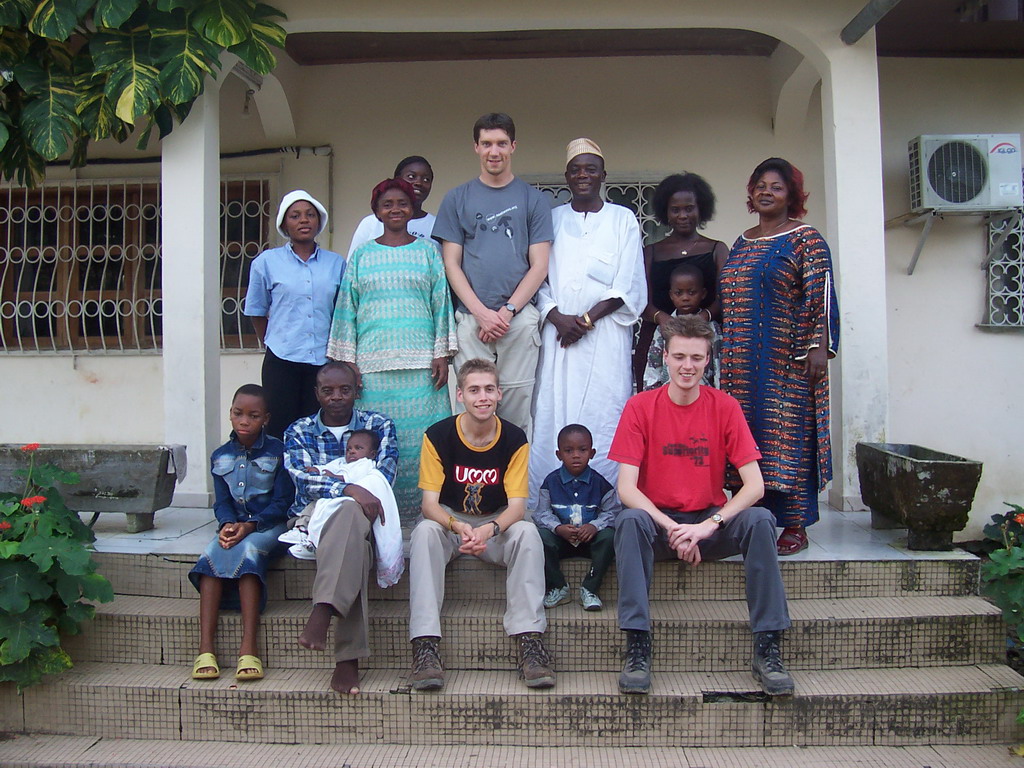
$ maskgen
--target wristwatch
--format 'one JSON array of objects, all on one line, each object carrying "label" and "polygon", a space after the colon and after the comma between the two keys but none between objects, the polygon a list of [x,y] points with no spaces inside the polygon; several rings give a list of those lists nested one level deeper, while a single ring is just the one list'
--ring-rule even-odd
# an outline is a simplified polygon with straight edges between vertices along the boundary
[{"label": "wristwatch", "polygon": [[513,317],[517,314],[517,309],[515,305],[510,302],[507,302],[502,306],[506,309],[511,313]]},{"label": "wristwatch", "polygon": [[497,536],[501,534],[502,530],[500,526],[496,521],[492,521],[491,523],[493,527],[493,536]]},{"label": "wristwatch", "polygon": [[714,522],[720,527],[724,525],[725,520],[720,514],[716,512],[709,518]]}]

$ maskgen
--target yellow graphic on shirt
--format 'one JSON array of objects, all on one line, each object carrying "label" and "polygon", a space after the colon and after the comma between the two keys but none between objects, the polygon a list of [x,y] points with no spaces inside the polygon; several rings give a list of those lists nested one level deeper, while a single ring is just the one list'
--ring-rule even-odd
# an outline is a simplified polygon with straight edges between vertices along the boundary
[{"label": "yellow graphic on shirt", "polygon": [[480,507],[482,496],[483,484],[475,483],[465,485],[464,511],[467,515],[482,515],[483,513]]}]

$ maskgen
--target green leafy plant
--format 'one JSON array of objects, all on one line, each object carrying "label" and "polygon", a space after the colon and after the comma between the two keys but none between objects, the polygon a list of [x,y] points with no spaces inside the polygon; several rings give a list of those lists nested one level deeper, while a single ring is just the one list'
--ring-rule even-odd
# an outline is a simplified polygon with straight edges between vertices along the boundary
[{"label": "green leafy plant", "polygon": [[39,681],[44,675],[57,673],[72,667],[71,659],[61,646],[61,636],[79,633],[83,622],[93,617],[95,609],[88,601],[107,602],[113,600],[113,591],[107,579],[97,573],[87,545],[94,540],[93,532],[75,513],[67,509],[56,487],[58,483],[78,483],[78,476],[48,464],[36,466],[35,453],[39,444],[30,444],[22,447],[29,459],[27,468],[16,472],[27,479],[24,494],[0,493],[0,681],[14,681],[20,690]]},{"label": "green leafy plant", "polygon": [[1024,639],[1024,507],[1012,504],[1007,504],[1011,509],[1003,514],[992,515],[992,522],[984,527],[983,532],[986,538],[997,543],[997,548],[989,554],[989,559],[982,564],[983,593],[991,599],[1002,611],[1013,641],[1018,644]]},{"label": "green leafy plant", "polygon": [[203,93],[205,78],[221,68],[220,55],[227,50],[260,75],[270,73],[276,64],[273,48],[283,48],[286,32],[275,20],[285,18],[281,12],[255,0],[1,0],[0,5],[0,174],[29,187],[43,181],[46,163],[69,153],[73,168],[85,164],[89,140],[111,139],[126,141],[140,119],[149,120],[136,145],[141,149],[147,146],[154,125],[162,138],[172,130],[173,124],[186,118],[196,98]]}]

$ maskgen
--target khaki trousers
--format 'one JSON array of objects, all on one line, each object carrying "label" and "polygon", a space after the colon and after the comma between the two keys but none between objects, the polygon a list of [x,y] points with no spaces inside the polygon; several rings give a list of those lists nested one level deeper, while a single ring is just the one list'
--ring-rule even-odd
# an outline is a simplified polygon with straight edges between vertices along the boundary
[{"label": "khaki trousers", "polygon": [[[483,561],[507,568],[506,585],[506,608],[502,625],[509,636],[529,632],[545,632],[546,620],[543,604],[544,590],[544,560],[543,545],[533,522],[519,521],[510,526],[507,530],[487,542],[487,549],[478,557]],[[441,637],[440,614],[444,599],[446,565],[460,555],[461,538],[436,522],[424,519],[418,523],[411,536],[409,573],[410,593],[410,639],[426,636]],[[458,515],[444,508],[459,519],[477,525],[488,519]]]},{"label": "khaki trousers", "polygon": [[368,573],[373,563],[371,524],[364,515],[361,505],[349,498],[325,524],[317,551],[317,570],[312,590],[312,603],[329,603],[337,615],[334,632],[334,653],[336,662],[368,657],[370,653],[368,641],[367,598]]},{"label": "khaki trousers", "polygon": [[[479,325],[471,314],[464,312],[455,312],[459,350],[454,360],[455,372],[466,361],[477,358],[492,361],[497,366],[502,399],[497,408],[497,415],[522,428],[530,439],[532,429],[531,406],[540,347],[539,312],[533,304],[528,304],[512,319],[508,332],[496,342],[482,342],[478,335]],[[457,413],[464,410],[460,403],[457,407]]]}]

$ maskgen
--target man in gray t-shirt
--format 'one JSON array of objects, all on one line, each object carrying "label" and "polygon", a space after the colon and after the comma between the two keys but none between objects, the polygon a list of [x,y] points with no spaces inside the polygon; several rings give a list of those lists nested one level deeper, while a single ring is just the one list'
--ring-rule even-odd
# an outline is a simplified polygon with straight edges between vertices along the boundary
[{"label": "man in gray t-shirt", "polygon": [[515,149],[515,125],[508,115],[493,112],[478,119],[474,127],[474,148],[480,160],[481,176],[451,190],[440,205],[432,236],[440,240],[447,276],[457,298],[456,322],[460,349],[455,359],[456,369],[469,359],[480,358],[495,361],[502,386],[498,414],[531,433],[530,409],[539,350],[539,315],[534,305],[534,296],[546,277],[553,231],[550,204],[539,191],[512,175],[511,156]]}]

